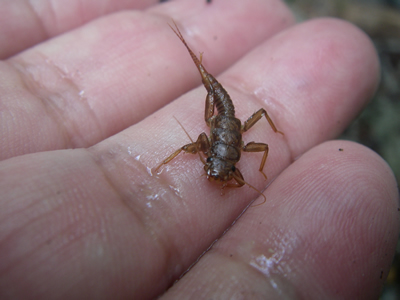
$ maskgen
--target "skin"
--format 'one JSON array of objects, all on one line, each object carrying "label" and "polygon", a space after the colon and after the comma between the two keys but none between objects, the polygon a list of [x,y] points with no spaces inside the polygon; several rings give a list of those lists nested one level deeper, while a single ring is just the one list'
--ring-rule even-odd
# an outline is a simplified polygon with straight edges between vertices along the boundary
[{"label": "skin", "polygon": [[[0,67],[1,122],[0,165],[0,299],[35,298],[39,299],[76,298],[116,299],[121,298],[149,299],[162,295],[162,299],[274,299],[278,298],[331,299],[376,299],[388,273],[396,244],[399,226],[398,195],[393,174],[382,158],[364,146],[352,142],[334,140],[359,113],[373,95],[379,80],[379,63],[371,41],[359,30],[347,22],[331,19],[319,19],[295,25],[289,10],[279,1],[212,1],[172,1],[159,5],[154,1],[139,1],[127,7],[126,1],[104,1],[101,10],[97,2],[77,1],[66,9],[43,0],[25,8],[25,2],[10,1],[1,12],[1,36],[5,40]],[[207,129],[203,119],[205,92],[199,76],[186,51],[167,24],[173,17],[194,52],[204,51],[203,63],[232,96],[239,119],[243,120],[263,106],[285,136],[274,133],[263,119],[243,136],[244,141],[267,142],[270,150],[265,169],[268,181],[257,171],[262,154],[244,153],[238,164],[246,181],[264,192],[267,202],[258,206],[252,206],[236,220],[250,202],[261,203],[264,198],[248,187],[223,190],[206,180],[198,155],[180,155],[156,174],[150,172],[163,158],[190,141],[172,116],[179,120],[193,138]],[[175,280],[197,260],[195,264],[179,282],[172,286]],[[24,37],[12,38],[24,31]]]}]

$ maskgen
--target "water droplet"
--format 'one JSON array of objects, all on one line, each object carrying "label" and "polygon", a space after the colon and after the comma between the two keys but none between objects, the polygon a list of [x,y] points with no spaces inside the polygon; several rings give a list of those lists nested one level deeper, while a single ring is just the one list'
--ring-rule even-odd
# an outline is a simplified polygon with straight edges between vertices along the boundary
[{"label": "water droplet", "polygon": [[149,175],[152,176],[153,176],[152,169],[153,168],[147,167],[146,168],[146,169]]},{"label": "water droplet", "polygon": [[175,195],[179,196],[180,197],[181,197],[181,193],[180,189],[171,185],[169,185],[169,188],[174,191]]}]

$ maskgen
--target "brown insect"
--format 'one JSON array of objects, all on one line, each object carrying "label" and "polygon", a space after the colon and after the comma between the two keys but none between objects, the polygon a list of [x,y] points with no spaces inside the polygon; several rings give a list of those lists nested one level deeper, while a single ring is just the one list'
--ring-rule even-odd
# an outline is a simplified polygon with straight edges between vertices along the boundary
[{"label": "brown insect", "polygon": [[[246,182],[238,168],[234,166],[240,159],[241,155],[241,151],[250,152],[264,152],[261,162],[259,170],[267,180],[267,177],[263,170],[268,154],[269,148],[267,144],[261,143],[251,142],[245,145],[242,140],[242,133],[247,131],[264,116],[267,120],[274,132],[282,134],[276,127],[266,111],[262,108],[249,117],[246,122],[242,125],[240,120],[235,117],[235,109],[232,101],[228,93],[216,79],[210,74],[206,70],[202,64],[202,53],[200,53],[200,61],[188,46],[179,29],[174,21],[175,29],[170,25],[171,28],[183,43],[187,49],[199,71],[202,78],[202,82],[208,93],[206,97],[205,110],[205,121],[210,130],[210,137],[207,137],[206,133],[201,133],[196,142],[185,145],[177,150],[164,160],[161,164],[156,167],[155,172],[163,165],[168,163],[178,155],[182,151],[193,154],[199,153],[200,158],[204,165],[204,169],[208,180],[222,183],[222,188],[227,187],[240,187],[246,184],[259,192],[258,190]],[[200,151],[206,156],[206,160],[201,156]],[[214,115],[215,106],[218,113]],[[233,179],[236,182],[229,182]]]}]

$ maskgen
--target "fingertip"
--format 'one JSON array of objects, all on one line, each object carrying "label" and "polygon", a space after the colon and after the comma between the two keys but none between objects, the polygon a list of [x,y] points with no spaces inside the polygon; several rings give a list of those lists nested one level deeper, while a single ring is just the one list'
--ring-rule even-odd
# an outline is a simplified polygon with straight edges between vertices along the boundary
[{"label": "fingertip", "polygon": [[[225,257],[231,257],[231,264],[226,265],[223,258],[214,263],[222,273],[224,268],[232,268],[232,264],[239,266],[232,276],[251,275],[255,291],[261,279],[267,284],[277,276],[285,279],[293,291],[292,295],[299,295],[304,298],[323,299],[334,297],[346,299],[364,299],[378,297],[393,256],[397,240],[399,225],[398,208],[398,198],[394,177],[386,162],[371,150],[359,144],[348,141],[329,141],[313,148],[300,157],[273,182],[266,191],[267,202],[259,206],[250,208],[227,234],[215,245],[210,253]],[[201,260],[197,269],[198,280],[208,280]],[[225,281],[221,279],[218,283],[224,285]],[[209,258],[205,256],[205,265]],[[236,288],[230,286],[230,292]]]},{"label": "fingertip", "polygon": [[[367,298],[371,295],[378,296],[384,280],[389,270],[396,246],[399,229],[398,195],[394,176],[389,166],[380,156],[365,146],[349,141],[328,141],[308,151],[280,175],[267,191],[266,197],[273,200],[270,211],[271,231],[281,230],[285,233],[290,233],[291,239],[285,247],[292,250],[285,260],[297,274],[299,278],[314,278],[316,284],[320,287],[320,291],[314,291],[326,295],[338,294],[345,298]],[[313,293],[309,280],[300,280],[295,283],[305,293]],[[379,275],[382,271],[383,275],[381,280]]]}]

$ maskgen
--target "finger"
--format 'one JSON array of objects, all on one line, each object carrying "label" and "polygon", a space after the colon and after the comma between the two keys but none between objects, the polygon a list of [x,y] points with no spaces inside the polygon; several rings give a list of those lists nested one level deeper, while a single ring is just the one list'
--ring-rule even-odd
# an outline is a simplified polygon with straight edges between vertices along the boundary
[{"label": "finger", "polygon": [[84,1],[80,0],[64,1],[58,1],[41,0],[37,1],[3,1],[0,10],[0,18],[1,22],[0,31],[0,59],[4,59],[45,40],[78,27],[92,20],[104,15],[117,11],[125,9],[142,9],[159,2],[155,0],[117,1],[113,0],[97,1]]},{"label": "finger", "polygon": [[162,299],[231,299],[239,295],[244,298],[265,299],[377,299],[389,270],[397,241],[399,224],[398,201],[398,194],[393,174],[387,164],[377,155],[369,149],[355,143],[343,141],[331,141],[315,147],[303,155],[274,181],[266,192],[267,202],[263,205],[250,208],[220,240],[200,260]]},{"label": "finger", "polygon": [[[155,8],[144,13],[128,11],[102,18],[14,57],[0,67],[2,103],[1,134],[3,138],[1,145],[1,159],[32,152],[64,148],[87,147],[137,122],[200,82],[199,77],[188,58],[184,48],[168,26],[170,16],[166,17],[166,13],[172,14],[177,23],[187,23],[186,29],[196,33],[197,41],[206,36],[208,45],[206,61],[212,71],[219,72],[263,40],[290,24],[292,19],[289,11],[280,1],[272,0],[267,2],[249,1],[244,8],[239,2],[224,1],[208,6],[206,2],[197,1],[193,4],[183,1],[172,2],[164,5],[164,12]],[[218,16],[206,22],[203,20],[213,16]],[[238,19],[233,23],[231,13]],[[187,42],[193,42],[189,34]],[[231,26],[220,26],[228,22]],[[230,13],[225,13],[228,6]]]},{"label": "finger", "polygon": [[[313,146],[329,139],[337,137],[359,113],[375,92],[379,81],[379,62],[375,49],[370,40],[355,27],[349,27],[349,23],[332,19],[321,19],[305,23],[291,30],[286,30],[257,49],[253,53],[230,69],[223,78],[225,84],[238,89],[240,93],[250,95],[270,112],[279,130],[283,131],[294,158]],[[239,109],[242,104],[247,102],[240,100],[245,96],[237,96]],[[251,64],[254,68],[245,68]]]}]

